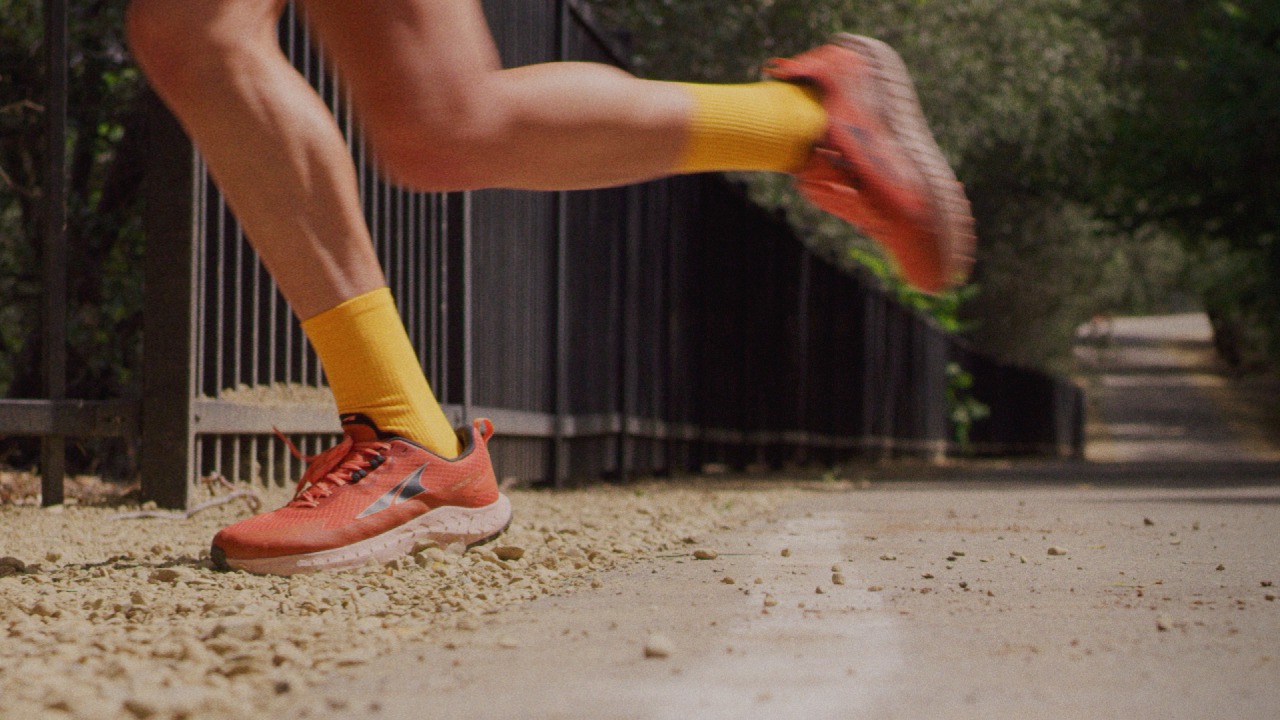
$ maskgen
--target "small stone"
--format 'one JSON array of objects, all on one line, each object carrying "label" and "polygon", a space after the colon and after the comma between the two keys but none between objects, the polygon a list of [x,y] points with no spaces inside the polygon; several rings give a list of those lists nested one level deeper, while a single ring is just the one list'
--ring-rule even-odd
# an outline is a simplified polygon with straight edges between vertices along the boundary
[{"label": "small stone", "polygon": [[833,585],[845,585],[846,581],[845,577],[842,573],[838,572],[834,572],[831,577],[831,581]]},{"label": "small stone", "polygon": [[1221,564],[1220,564],[1215,567],[1216,571],[1225,571],[1225,565]]},{"label": "small stone", "polygon": [[42,617],[53,617],[59,613],[56,607],[51,606],[42,600],[37,602],[31,606],[28,612],[31,615]]},{"label": "small stone", "polygon": [[879,559],[883,561],[896,561],[898,556],[894,555],[887,554],[885,555],[881,555]]},{"label": "small stone", "polygon": [[1270,601],[1275,601],[1276,597],[1276,595],[1272,594],[1268,594],[1264,595],[1265,600]]},{"label": "small stone", "polygon": [[883,590],[883,586],[879,585],[872,585],[867,587],[867,592],[880,592]]},{"label": "small stone", "polygon": [[702,560],[712,560],[718,558],[718,554],[716,551],[708,549],[697,549],[692,554],[695,559]]},{"label": "small stone", "polygon": [[782,557],[789,557],[791,556],[791,552],[790,548],[783,548],[780,553]]},{"label": "small stone", "polygon": [[10,556],[0,557],[0,577],[3,577],[24,572],[26,568],[26,564],[22,561],[15,557]]},{"label": "small stone", "polygon": [[1261,581],[1260,583],[1261,587],[1272,587],[1273,585],[1273,581],[1267,580],[1265,581]]},{"label": "small stone", "polygon": [[148,582],[153,584],[185,582],[193,578],[190,572],[182,568],[159,568],[151,573],[148,578]]},{"label": "small stone", "polygon": [[777,605],[778,601],[772,595],[766,594],[764,598],[763,603],[764,607],[773,607]]},{"label": "small stone", "polygon": [[1144,526],[1154,526],[1155,522],[1148,517],[1144,517],[1143,522]]},{"label": "small stone", "polygon": [[670,657],[675,651],[675,645],[670,639],[663,635],[655,633],[650,635],[647,639],[644,646],[644,657],[660,659]]},{"label": "small stone", "polygon": [[525,548],[516,546],[501,546],[494,548],[493,553],[499,560],[506,561],[514,561],[522,559],[525,553]]},{"label": "small stone", "polygon": [[1164,632],[1174,628],[1174,621],[1168,615],[1162,615],[1156,618],[1156,626],[1158,631]]},{"label": "small stone", "polygon": [[1066,548],[1058,546],[1052,546],[1047,549],[1047,554],[1051,556],[1063,556],[1067,555],[1069,551]]},{"label": "small stone", "polygon": [[815,594],[825,594],[825,590],[820,586],[815,587]]},{"label": "small stone", "polygon": [[45,556],[45,560],[49,562],[54,563],[58,562],[62,557],[62,553],[56,550],[52,550],[47,552]]},{"label": "small stone", "polygon": [[250,618],[227,617],[221,620],[216,624],[210,635],[211,638],[220,638],[227,637],[246,642],[258,640],[264,636],[265,628],[261,622]]},{"label": "small stone", "polygon": [[124,699],[123,706],[131,715],[139,720],[145,720],[158,714],[160,710],[154,699],[137,696]]},{"label": "small stone", "polygon": [[729,576],[725,576],[721,581],[722,584],[726,584],[731,585],[736,583],[735,579]]}]

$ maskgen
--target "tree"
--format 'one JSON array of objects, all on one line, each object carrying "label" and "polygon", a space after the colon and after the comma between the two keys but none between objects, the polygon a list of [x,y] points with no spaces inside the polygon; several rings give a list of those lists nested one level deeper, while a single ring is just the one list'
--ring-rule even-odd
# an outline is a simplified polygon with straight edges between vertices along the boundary
[{"label": "tree", "polygon": [[1217,330],[1219,345],[1229,359],[1244,362],[1261,355],[1280,356],[1280,236],[1280,98],[1280,6],[1268,0],[1138,0],[1116,16],[1117,81],[1132,89],[1130,101],[1119,112],[1117,139],[1110,154],[1114,202],[1110,210],[1121,224],[1132,227],[1155,223],[1177,234],[1198,258],[1194,279]]}]

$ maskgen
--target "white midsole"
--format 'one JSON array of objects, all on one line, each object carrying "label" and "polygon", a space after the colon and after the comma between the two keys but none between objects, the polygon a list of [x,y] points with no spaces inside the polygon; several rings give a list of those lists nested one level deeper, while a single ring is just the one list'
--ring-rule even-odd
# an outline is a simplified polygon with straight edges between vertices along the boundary
[{"label": "white midsole", "polygon": [[371,561],[382,563],[410,553],[420,543],[433,542],[443,547],[457,543],[473,546],[492,539],[502,533],[510,523],[512,511],[509,499],[501,493],[495,502],[479,508],[448,506],[439,507],[381,534],[346,546],[310,553],[255,559],[226,558],[226,564],[232,568],[258,574],[291,575],[296,573],[343,569],[362,566]]}]

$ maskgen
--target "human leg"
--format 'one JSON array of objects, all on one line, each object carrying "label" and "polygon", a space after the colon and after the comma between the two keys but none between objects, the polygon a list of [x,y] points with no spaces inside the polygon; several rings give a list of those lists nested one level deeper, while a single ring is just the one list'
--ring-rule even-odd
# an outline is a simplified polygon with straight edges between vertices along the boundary
[{"label": "human leg", "polygon": [[[682,172],[709,169],[797,169],[822,128],[821,107],[809,100],[808,117],[797,119],[796,106],[805,94],[773,82],[724,88],[642,80],[614,67],[594,63],[558,62],[503,69],[479,3],[474,0],[413,0],[368,4],[329,0],[306,0],[307,16],[351,88],[358,113],[386,172],[399,183],[426,190],[453,190],[492,187],[557,190],[616,185]],[[725,149],[742,149],[757,132],[759,149],[752,160],[689,165],[686,155],[699,104],[724,90],[734,97],[720,101],[738,132]],[[772,116],[754,123],[755,115]]]},{"label": "human leg", "polygon": [[397,182],[421,189],[449,190],[499,186],[532,189],[567,189],[627,183],[675,173],[717,170],[770,170],[796,173],[803,192],[820,207],[854,223],[888,248],[912,284],[934,292],[960,280],[971,264],[972,222],[964,195],[928,131],[900,59],[887,47],[864,38],[834,43],[771,68],[775,81],[735,86],[698,85],[640,80],[610,66],[567,62],[502,69],[477,0],[423,0],[362,4],[331,0],[305,0],[310,19],[350,85],[360,116],[386,173]]},{"label": "human leg", "polygon": [[387,431],[412,438],[443,455],[453,456],[458,449],[454,431],[433,397],[388,291],[360,207],[354,164],[335,121],[318,96],[288,62],[279,47],[275,29],[284,0],[136,0],[130,5],[129,32],[132,49],[156,90],[172,108],[202,152],[211,171],[254,246],[298,316],[322,361],[341,413],[364,413]]}]

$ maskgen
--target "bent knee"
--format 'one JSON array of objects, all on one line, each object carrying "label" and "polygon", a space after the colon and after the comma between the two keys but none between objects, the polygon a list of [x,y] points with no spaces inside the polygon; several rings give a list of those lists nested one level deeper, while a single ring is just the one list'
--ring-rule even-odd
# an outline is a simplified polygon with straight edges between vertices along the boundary
[{"label": "bent knee", "polygon": [[163,87],[194,81],[192,75],[264,39],[274,43],[275,23],[284,0],[241,0],[237,2],[175,2],[171,0],[131,0],[126,13],[125,33],[131,52],[153,84]]},{"label": "bent knee", "polygon": [[439,98],[427,103],[388,103],[372,109],[361,108],[366,134],[375,151],[381,171],[393,182],[419,191],[448,191],[473,189],[492,186],[502,180],[493,170],[511,131],[510,115],[502,103],[479,93],[465,99],[441,102]]}]

